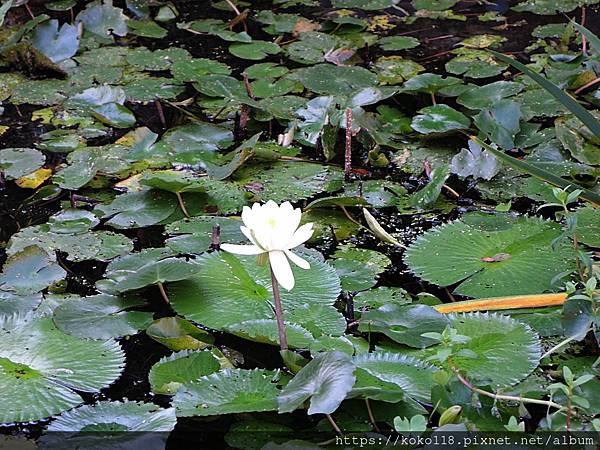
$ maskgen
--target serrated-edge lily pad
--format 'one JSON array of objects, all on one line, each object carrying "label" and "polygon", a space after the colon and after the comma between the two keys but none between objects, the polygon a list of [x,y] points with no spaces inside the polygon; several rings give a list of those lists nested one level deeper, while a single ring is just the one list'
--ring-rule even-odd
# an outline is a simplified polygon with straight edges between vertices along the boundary
[{"label": "serrated-edge lily pad", "polygon": [[[259,342],[275,345],[279,344],[277,321],[274,319],[258,319],[256,320],[250,320],[230,325],[226,327],[226,331],[238,336]],[[314,338],[310,332],[299,325],[286,321],[285,328],[285,332],[288,344],[291,348],[308,348]]]},{"label": "serrated-edge lily pad", "polygon": [[173,398],[173,406],[177,409],[177,416],[207,416],[223,414],[272,411],[277,409],[277,398],[281,391],[281,386],[285,384],[287,380],[277,371],[260,370],[226,369],[220,372],[201,377],[189,383],[185,383]]},{"label": "serrated-edge lily pad", "polygon": [[157,394],[174,395],[179,389],[183,383],[187,383],[220,370],[221,365],[217,356],[209,350],[199,351],[182,350],[166,357],[161,358],[158,362],[154,364],[150,370],[148,377],[152,391]]},{"label": "serrated-edge lily pad", "polygon": [[400,387],[407,397],[420,401],[427,402],[431,402],[431,389],[433,385],[432,373],[435,371],[434,367],[426,364],[413,357],[391,353],[383,352],[375,352],[356,356],[352,359],[357,368],[361,369],[381,380],[388,383],[392,383]]},{"label": "serrated-edge lily pad", "polygon": [[521,217],[515,218],[507,215],[489,216],[478,214],[467,215],[462,221],[456,221],[433,229],[420,236],[406,251],[405,260],[412,272],[430,282],[445,286],[464,281],[454,291],[459,294],[474,297],[489,297],[539,293],[553,289],[551,282],[556,275],[573,268],[574,258],[572,250],[566,245],[559,245],[555,252],[551,247],[551,241],[561,234],[559,225],[536,218]]},{"label": "serrated-edge lily pad", "polygon": [[456,352],[466,348],[477,356],[455,354],[452,359],[457,368],[465,371],[473,382],[490,382],[499,386],[506,386],[514,384],[522,380],[537,367],[541,353],[541,347],[539,337],[529,326],[507,316],[495,313],[469,313],[465,314],[451,314],[450,319],[453,327],[461,335],[467,336],[471,339],[465,344],[457,345]]},{"label": "serrated-edge lily pad", "polygon": [[110,431],[102,426],[119,426],[113,431],[146,432],[167,432],[172,430],[176,425],[175,408],[161,408],[151,403],[129,401],[121,402],[102,401],[93,405],[86,405],[66,412],[50,424],[47,430],[52,432],[103,431]]},{"label": "serrated-edge lily pad", "polygon": [[[199,272],[190,279],[169,285],[167,289],[173,308],[180,314],[205,326],[219,330],[225,330],[230,326],[250,320],[274,319],[271,277],[268,266],[257,266],[255,257],[236,257],[231,254],[214,252],[200,257],[198,261],[200,268]],[[330,314],[324,314],[320,308],[329,308],[335,301],[340,291],[339,279],[333,268],[323,262],[308,256],[311,267],[307,270],[293,268],[296,283],[293,290],[281,292],[282,305],[288,320],[306,328],[314,334],[316,329],[326,334],[339,334],[338,319],[343,317],[333,309]],[[317,318],[305,312],[295,315],[299,311],[310,310],[316,307],[319,312]],[[229,283],[223,283],[223,277],[229,279]]]},{"label": "serrated-edge lily pad", "polygon": [[49,317],[43,318],[28,315],[14,318],[4,323],[0,329],[0,339],[2,343],[0,350],[0,392],[5,406],[0,413],[0,423],[35,421],[53,415],[77,405],[84,400],[74,391],[96,392],[113,382],[119,377],[124,365],[124,355],[118,343],[114,340],[100,341],[82,340],[66,334],[57,329]]},{"label": "serrated-edge lily pad", "polygon": [[140,302],[133,299],[127,299],[106,295],[97,295],[76,300],[72,300],[59,305],[54,311],[53,319],[56,326],[64,332],[79,338],[104,339],[115,338],[135,334],[141,329],[146,328],[152,320],[152,312],[128,311],[129,308],[142,306]]}]

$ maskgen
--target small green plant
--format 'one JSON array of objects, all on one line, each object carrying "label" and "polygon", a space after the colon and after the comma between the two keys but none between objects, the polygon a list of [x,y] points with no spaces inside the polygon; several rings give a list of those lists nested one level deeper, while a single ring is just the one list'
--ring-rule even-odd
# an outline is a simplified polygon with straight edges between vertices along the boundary
[{"label": "small green plant", "polygon": [[555,213],[557,220],[564,220],[565,224],[563,233],[552,241],[552,247],[556,248],[566,240],[571,239],[576,258],[577,272],[581,281],[585,283],[592,270],[592,262],[588,254],[580,248],[579,241],[577,235],[577,215],[570,211],[568,205],[574,203],[582,193],[582,189],[569,190],[569,187],[563,189],[556,187],[551,190],[557,202],[547,203],[539,207],[537,211],[547,207],[558,207],[561,209]]},{"label": "small green plant", "polygon": [[[566,397],[566,406],[564,411],[560,411],[557,413],[565,414],[566,426],[567,431],[571,431],[571,424],[573,416],[579,408],[588,409],[590,405],[588,400],[579,394],[578,387],[594,379],[596,376],[589,374],[585,374],[577,378],[575,378],[571,370],[567,366],[563,366],[563,382],[554,383],[548,386],[552,398],[554,398],[559,391]],[[548,416],[548,420],[551,425],[552,422],[552,416]]]}]

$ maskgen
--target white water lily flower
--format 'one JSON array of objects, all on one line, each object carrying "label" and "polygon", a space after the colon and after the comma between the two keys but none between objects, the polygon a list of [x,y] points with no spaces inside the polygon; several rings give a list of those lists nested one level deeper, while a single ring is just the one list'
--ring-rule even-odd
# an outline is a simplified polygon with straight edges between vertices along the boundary
[{"label": "white water lily flower", "polygon": [[264,204],[254,203],[252,208],[245,206],[241,215],[244,225],[240,227],[241,232],[251,241],[252,245],[221,244],[221,249],[232,253],[244,255],[256,255],[267,254],[275,277],[281,286],[290,291],[294,287],[295,281],[288,259],[298,266],[303,269],[309,269],[310,265],[306,260],[291,252],[291,250],[307,241],[313,234],[313,223],[308,223],[299,227],[302,214],[300,209],[294,209],[289,202],[285,202],[280,205],[271,200]]}]

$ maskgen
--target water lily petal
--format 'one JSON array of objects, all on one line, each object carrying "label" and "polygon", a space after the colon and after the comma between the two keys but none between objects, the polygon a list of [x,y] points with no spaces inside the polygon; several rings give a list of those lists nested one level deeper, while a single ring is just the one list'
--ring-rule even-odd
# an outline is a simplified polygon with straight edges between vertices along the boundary
[{"label": "water lily petal", "polygon": [[295,279],[285,252],[276,250],[269,252],[269,257],[271,268],[279,284],[288,291],[294,287],[295,283]]},{"label": "water lily petal", "polygon": [[220,248],[225,251],[236,254],[245,255],[257,255],[265,252],[256,245],[247,245],[225,244],[221,244]]},{"label": "water lily petal", "polygon": [[[255,226],[255,215],[253,209],[247,206],[244,206],[242,212],[241,217],[243,222],[245,226],[251,229]],[[258,205],[257,204],[256,202],[253,206],[254,209],[254,205]]]},{"label": "water lily petal", "polygon": [[313,223],[307,223],[298,228],[290,241],[287,245],[288,249],[296,247],[300,245],[310,239],[314,231],[313,228]]},{"label": "water lily petal", "polygon": [[301,268],[306,270],[311,268],[310,267],[310,263],[304,259],[289,250],[284,250],[285,253],[288,258],[295,264]]},{"label": "water lily petal", "polygon": [[244,226],[240,226],[240,231],[250,240],[252,244],[258,247],[262,247],[261,246],[256,240],[254,237],[250,228]]}]

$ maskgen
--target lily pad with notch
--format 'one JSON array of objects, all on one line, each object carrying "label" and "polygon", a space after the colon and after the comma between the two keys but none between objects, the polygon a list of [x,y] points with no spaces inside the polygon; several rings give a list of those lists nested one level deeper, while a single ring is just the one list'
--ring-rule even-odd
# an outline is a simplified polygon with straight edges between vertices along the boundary
[{"label": "lily pad with notch", "polygon": [[[169,285],[167,289],[173,307],[179,314],[213,329],[224,330],[231,326],[247,321],[275,318],[272,302],[271,283],[269,267],[256,265],[255,257],[236,257],[227,253],[216,253],[201,255],[198,261],[200,269],[196,275],[188,280]],[[331,306],[335,301],[340,291],[339,280],[334,270],[325,263],[308,256],[311,266],[309,270],[293,269],[297,286],[291,291],[282,290],[281,294],[283,309],[289,322],[305,327],[314,334],[319,331],[325,334],[339,335],[345,331],[339,327],[339,319],[343,317]],[[315,318],[303,311],[312,308],[319,310]],[[227,276],[230,282],[222,283],[223,276]]]},{"label": "lily pad with notch", "polygon": [[86,339],[99,339],[103,340],[136,334],[140,330],[146,328],[152,320],[152,312],[133,311],[131,308],[143,306],[142,302],[134,298],[125,298],[101,294],[61,303],[54,311],[53,321],[60,330],[75,337]]},{"label": "lily pad with notch", "polygon": [[561,234],[560,225],[537,218],[517,217],[502,214],[492,215],[473,213],[463,216],[462,220],[443,225],[427,232],[418,238],[407,250],[405,260],[412,272],[427,281],[443,286],[448,286],[462,282],[453,292],[472,297],[489,297],[539,293],[557,289],[551,283],[556,276],[574,268],[574,256],[571,247],[563,243],[553,250],[551,242]]}]

